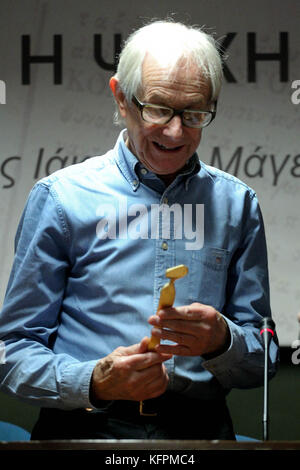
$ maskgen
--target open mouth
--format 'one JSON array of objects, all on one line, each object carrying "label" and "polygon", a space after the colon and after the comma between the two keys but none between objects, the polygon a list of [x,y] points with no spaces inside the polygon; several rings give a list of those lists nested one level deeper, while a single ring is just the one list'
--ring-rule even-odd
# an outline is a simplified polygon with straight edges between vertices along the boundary
[{"label": "open mouth", "polygon": [[170,147],[165,146],[154,141],[153,143],[155,146],[157,148],[162,151],[172,153],[176,152],[182,149],[183,147],[183,145]]}]

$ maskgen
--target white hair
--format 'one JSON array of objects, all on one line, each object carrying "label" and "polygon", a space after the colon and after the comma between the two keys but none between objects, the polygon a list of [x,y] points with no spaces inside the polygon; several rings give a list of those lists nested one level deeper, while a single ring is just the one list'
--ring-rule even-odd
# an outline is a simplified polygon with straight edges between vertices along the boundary
[{"label": "white hair", "polygon": [[[180,60],[185,59],[186,68],[192,63],[197,65],[203,76],[209,81],[211,90],[211,102],[215,102],[220,92],[223,77],[222,60],[218,45],[213,36],[206,33],[200,28],[189,26],[168,20],[162,21],[155,21],[139,29],[131,34],[125,43],[122,52],[120,53],[116,75],[120,86],[128,102],[131,102],[132,95],[136,95],[138,91],[142,86],[142,70],[143,62],[147,53],[154,57],[164,68],[168,68],[170,76]],[[114,117],[116,122],[121,123],[118,114]]]}]

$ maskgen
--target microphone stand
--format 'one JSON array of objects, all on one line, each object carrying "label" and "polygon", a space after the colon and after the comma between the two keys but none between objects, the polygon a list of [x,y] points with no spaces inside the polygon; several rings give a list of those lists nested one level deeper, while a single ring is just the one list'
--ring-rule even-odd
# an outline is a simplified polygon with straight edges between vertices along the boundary
[{"label": "microphone stand", "polygon": [[264,370],[264,398],[263,419],[263,440],[265,441],[269,440],[269,413],[268,408],[269,396],[268,375],[268,352],[269,352],[268,348],[265,348]]},{"label": "microphone stand", "polygon": [[269,392],[268,370],[269,358],[269,347],[270,341],[272,336],[274,336],[274,332],[275,324],[272,319],[268,318],[264,318],[261,323],[261,329],[260,333],[263,337],[264,341],[264,396],[263,421],[263,440],[266,441],[269,439],[269,414],[268,410]]}]

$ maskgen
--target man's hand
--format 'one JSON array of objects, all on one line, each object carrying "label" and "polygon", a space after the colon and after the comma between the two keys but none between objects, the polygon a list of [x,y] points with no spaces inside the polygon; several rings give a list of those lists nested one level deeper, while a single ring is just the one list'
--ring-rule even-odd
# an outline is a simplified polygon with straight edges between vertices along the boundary
[{"label": "man's hand", "polygon": [[99,400],[129,400],[140,401],[156,397],[165,392],[168,382],[168,375],[163,362],[171,358],[172,354],[162,354],[158,352],[149,352],[147,348],[148,346],[149,338],[144,338],[141,343],[127,347],[119,347],[110,354],[97,362],[92,375],[91,390],[91,402],[95,403]]},{"label": "man's hand", "polygon": [[156,315],[150,317],[148,321],[153,326],[152,335],[160,339],[169,340],[176,344],[162,344],[155,347],[155,351],[162,353],[169,353],[174,355],[189,356],[207,355],[212,356],[220,354],[228,348],[230,340],[230,333],[227,323],[221,314],[216,310],[213,307],[198,303],[194,303],[190,305],[174,308],[168,308],[160,310]]}]

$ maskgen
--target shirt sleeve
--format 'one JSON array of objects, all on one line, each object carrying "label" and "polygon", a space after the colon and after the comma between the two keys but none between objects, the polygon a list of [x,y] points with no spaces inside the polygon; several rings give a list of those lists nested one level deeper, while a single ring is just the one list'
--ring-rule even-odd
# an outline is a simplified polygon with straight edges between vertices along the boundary
[{"label": "shirt sleeve", "polygon": [[[204,362],[203,367],[212,373],[225,389],[238,388],[249,388],[263,385],[264,369],[264,347],[260,332],[259,325],[263,317],[271,317],[268,269],[267,249],[263,219],[256,195],[252,194],[245,203],[242,237],[238,248],[232,258],[228,271],[228,277],[226,294],[227,300],[222,313],[228,325],[231,336],[231,343],[228,349],[222,354]],[[278,341],[276,333],[270,344],[269,355],[269,375],[271,379],[275,374],[278,364]]]},{"label": "shirt sleeve", "polygon": [[39,406],[67,408],[92,407],[89,401],[89,388],[90,380],[96,361],[81,362],[67,354],[54,354],[52,347],[60,321],[60,309],[64,293],[66,279],[70,265],[68,254],[69,231],[63,211],[58,202],[56,194],[46,182],[38,182],[32,190],[24,210],[16,235],[14,263],[9,280],[3,307],[0,317],[0,337],[5,350],[5,361],[0,367],[0,379],[3,390]]}]

